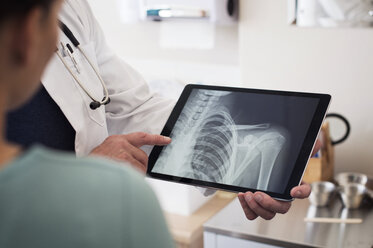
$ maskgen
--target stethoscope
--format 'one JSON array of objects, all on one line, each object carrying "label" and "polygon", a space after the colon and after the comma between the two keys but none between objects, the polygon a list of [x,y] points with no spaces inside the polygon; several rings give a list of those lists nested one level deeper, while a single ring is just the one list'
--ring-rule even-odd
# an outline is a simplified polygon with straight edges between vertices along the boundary
[{"label": "stethoscope", "polygon": [[[110,103],[109,93],[106,85],[104,81],[100,75],[97,68],[94,65],[80,46],[79,42],[73,34],[71,30],[63,23],[60,20],[60,27],[63,32],[71,42],[83,55],[90,65],[93,70],[96,74],[104,90],[104,98],[100,101],[94,98],[90,92],[86,89],[77,76],[71,69],[57,48],[56,53],[66,68],[78,84],[89,97],[92,101],[89,106],[93,110],[98,109],[101,105],[105,105]],[[69,43],[65,45],[61,42],[62,49],[66,56],[69,56],[74,65],[74,66],[79,75],[80,73],[80,69],[78,64],[73,55],[74,51]]]}]

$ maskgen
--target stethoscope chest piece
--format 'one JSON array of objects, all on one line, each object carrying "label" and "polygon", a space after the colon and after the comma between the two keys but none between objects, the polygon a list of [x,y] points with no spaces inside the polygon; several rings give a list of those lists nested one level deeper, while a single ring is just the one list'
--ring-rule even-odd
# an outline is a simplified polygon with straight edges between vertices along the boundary
[{"label": "stethoscope chest piece", "polygon": [[[110,101],[110,96],[107,101],[103,104],[100,102],[96,101],[92,101],[89,106],[91,106],[89,107],[93,110],[96,110],[98,108],[102,105],[106,105],[110,103],[111,99]],[[105,99],[104,97],[103,102]]]}]

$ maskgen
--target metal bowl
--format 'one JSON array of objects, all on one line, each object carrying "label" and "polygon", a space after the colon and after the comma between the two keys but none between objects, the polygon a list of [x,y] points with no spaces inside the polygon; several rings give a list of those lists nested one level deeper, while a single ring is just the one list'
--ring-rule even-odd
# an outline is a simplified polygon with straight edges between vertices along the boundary
[{"label": "metal bowl", "polygon": [[343,185],[338,188],[342,201],[345,207],[349,208],[350,209],[355,209],[360,207],[363,199],[367,191],[367,190],[366,186],[361,184],[355,183],[351,183],[349,184]]},{"label": "metal bowl", "polygon": [[366,185],[367,189],[367,193],[368,195],[371,199],[372,201],[373,199],[373,177],[368,177],[368,181]]},{"label": "metal bowl", "polygon": [[338,184],[339,185],[341,186],[346,185],[351,183],[355,183],[360,184],[365,186],[367,184],[368,180],[368,179],[367,175],[359,173],[356,173],[349,172],[345,173],[341,173],[336,176],[336,180]]},{"label": "metal bowl", "polygon": [[309,197],[310,203],[315,206],[320,207],[324,207],[328,205],[334,194],[335,190],[335,186],[333,183],[325,181],[318,181],[320,182],[315,182],[311,184],[312,191]]}]

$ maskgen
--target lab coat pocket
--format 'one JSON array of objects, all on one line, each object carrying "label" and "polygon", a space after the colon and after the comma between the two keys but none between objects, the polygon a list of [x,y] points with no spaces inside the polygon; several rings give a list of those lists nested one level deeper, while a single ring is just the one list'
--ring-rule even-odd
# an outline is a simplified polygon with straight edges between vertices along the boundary
[{"label": "lab coat pocket", "polygon": [[[98,66],[97,62],[94,48],[93,43],[88,43],[81,46],[81,51],[76,51],[76,59],[78,63],[78,69],[75,68],[77,74],[76,74],[82,85],[80,87],[80,93],[85,103],[86,109],[91,120],[92,120],[101,126],[106,126],[105,114],[105,110],[104,105],[94,110],[90,109],[90,104],[93,100],[89,97],[88,93],[97,101],[101,101],[104,97],[104,90],[100,80],[98,76],[95,71],[96,69],[98,72]],[[75,66],[72,64],[73,68]]]}]

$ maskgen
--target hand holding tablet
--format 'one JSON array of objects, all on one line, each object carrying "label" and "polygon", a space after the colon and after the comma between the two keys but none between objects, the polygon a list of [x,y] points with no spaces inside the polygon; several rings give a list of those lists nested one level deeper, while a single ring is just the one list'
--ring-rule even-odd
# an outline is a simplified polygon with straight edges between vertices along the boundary
[{"label": "hand holding tablet", "polygon": [[[239,193],[238,196],[239,201],[247,219],[253,220],[260,216],[264,219],[269,220],[273,218],[277,213],[284,214],[290,209],[291,203],[290,201],[283,201],[277,200],[272,198],[266,194],[261,192],[257,192],[253,194],[252,192],[247,192],[245,193]],[[309,197],[311,192],[311,188],[309,184],[303,183],[299,186],[294,187],[291,191],[291,196],[294,198],[303,199]],[[321,142],[317,140],[317,142],[312,153],[312,156],[318,152],[321,147]]]},{"label": "hand holding tablet", "polygon": [[214,188],[237,192],[260,191],[274,198],[284,200],[292,200],[291,189],[299,185],[331,98],[329,95],[321,94],[260,90],[197,85],[188,85],[183,92],[161,134],[172,138],[172,143],[165,147],[155,146],[149,158],[148,175],[155,178],[205,187]]}]

